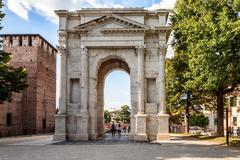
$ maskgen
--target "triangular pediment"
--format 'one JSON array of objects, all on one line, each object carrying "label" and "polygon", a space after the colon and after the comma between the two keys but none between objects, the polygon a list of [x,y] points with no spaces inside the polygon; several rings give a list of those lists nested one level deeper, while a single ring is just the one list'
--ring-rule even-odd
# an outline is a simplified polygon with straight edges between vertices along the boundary
[{"label": "triangular pediment", "polygon": [[74,27],[75,30],[81,31],[85,32],[93,30],[96,28],[102,27],[101,28],[103,32],[112,31],[119,31],[128,30],[126,31],[136,30],[143,31],[149,29],[149,27],[145,25],[135,21],[119,16],[115,14],[110,14],[112,15],[106,15],[96,19],[90,21],[79,25]]}]

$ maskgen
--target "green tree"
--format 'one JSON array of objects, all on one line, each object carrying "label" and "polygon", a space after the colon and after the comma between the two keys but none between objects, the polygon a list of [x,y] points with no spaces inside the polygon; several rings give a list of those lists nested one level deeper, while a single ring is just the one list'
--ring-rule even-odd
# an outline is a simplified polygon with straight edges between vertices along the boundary
[{"label": "green tree", "polygon": [[[27,87],[26,80],[27,73],[26,72],[23,67],[17,68],[15,68],[11,67],[9,63],[11,59],[11,54],[4,51],[3,48],[2,41],[0,44],[0,103],[3,103],[3,101],[10,100],[13,92],[19,92],[25,88]],[[5,14],[0,10],[0,25],[1,26],[1,22]],[[3,7],[2,1],[0,1],[0,9]]]},{"label": "green tree", "polygon": [[121,121],[120,120],[120,116],[118,111],[115,115],[113,120],[115,120],[117,122]]},{"label": "green tree", "polygon": [[173,45],[176,53],[184,53],[188,55],[188,61],[191,79],[187,83],[189,88],[199,88],[204,92],[216,96],[217,108],[217,136],[224,136],[223,118],[224,110],[223,106],[224,95],[233,91],[240,82],[240,47],[239,43],[240,33],[240,20],[238,14],[240,10],[240,0],[201,0],[197,1],[191,0],[178,0],[172,18],[172,22],[174,33],[174,40]]},{"label": "green tree", "polygon": [[123,122],[124,123],[129,123],[130,121],[130,110],[129,106],[125,105],[120,107],[122,108],[121,109],[118,114],[119,116],[119,120]]},{"label": "green tree", "polygon": [[104,119],[105,123],[110,123],[111,122],[111,118],[110,114],[108,110],[104,110]]},{"label": "green tree", "polygon": [[203,101],[203,95],[200,90],[193,90],[195,89],[188,87],[188,83],[191,79],[191,77],[189,73],[188,59],[188,55],[182,53],[178,53],[171,59],[167,60],[166,67],[166,85],[167,95],[168,109],[170,116],[170,123],[181,124],[183,123],[183,114],[186,122],[185,127],[185,132],[188,133],[189,131],[189,127],[190,111],[195,112],[193,111],[198,111],[199,107],[196,106],[199,106]]},{"label": "green tree", "polygon": [[198,126],[203,128],[207,126],[209,124],[209,120],[208,117],[206,117],[202,114],[198,115],[192,115],[190,119],[190,126]]}]

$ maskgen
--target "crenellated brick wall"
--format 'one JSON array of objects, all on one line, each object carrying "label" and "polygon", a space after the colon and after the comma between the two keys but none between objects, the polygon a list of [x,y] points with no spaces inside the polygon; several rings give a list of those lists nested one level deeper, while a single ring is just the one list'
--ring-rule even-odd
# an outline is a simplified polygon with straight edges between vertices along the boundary
[{"label": "crenellated brick wall", "polygon": [[[56,106],[56,54],[57,52],[55,48],[41,36],[37,34],[5,34],[0,36],[3,40],[3,47],[6,52],[12,53],[12,58],[10,64],[14,67],[18,67],[22,66],[26,69],[28,73],[27,80],[29,85],[27,89],[18,94],[14,94],[11,102],[4,102],[4,104],[0,104],[1,111],[0,114],[0,136],[8,136],[26,134],[33,134],[40,133],[53,132],[54,124],[54,119],[53,115],[55,114]],[[9,126],[7,126],[7,113],[12,113],[12,124]]]}]

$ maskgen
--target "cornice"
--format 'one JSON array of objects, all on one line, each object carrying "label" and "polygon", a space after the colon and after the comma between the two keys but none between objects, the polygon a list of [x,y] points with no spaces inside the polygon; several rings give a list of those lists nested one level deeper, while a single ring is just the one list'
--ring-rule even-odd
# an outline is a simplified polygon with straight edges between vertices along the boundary
[{"label": "cornice", "polygon": [[[105,33],[103,34],[120,33],[146,33],[150,34],[157,33],[165,33],[170,34],[172,30],[172,27],[170,26],[165,26],[161,27],[157,27],[149,29],[130,28],[106,28],[101,30],[100,32]],[[72,30],[66,30],[67,33],[86,33],[92,30],[84,29],[74,29]]]},{"label": "cornice", "polygon": [[62,10],[55,10],[55,14],[59,16],[73,16],[90,15],[97,15],[114,14],[118,14],[125,15],[123,14],[132,15],[151,15],[149,16],[156,15],[168,15],[168,14],[173,12],[173,10],[167,9],[149,10],[142,8],[85,8],[78,10],[74,11]]}]

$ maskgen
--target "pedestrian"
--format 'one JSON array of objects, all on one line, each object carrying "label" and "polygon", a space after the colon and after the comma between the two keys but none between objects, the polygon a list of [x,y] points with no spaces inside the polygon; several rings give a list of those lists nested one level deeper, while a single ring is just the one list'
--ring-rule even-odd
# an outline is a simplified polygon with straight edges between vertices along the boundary
[{"label": "pedestrian", "polygon": [[128,133],[130,133],[130,124],[128,127]]},{"label": "pedestrian", "polygon": [[237,137],[240,138],[240,127],[238,127],[237,130]]},{"label": "pedestrian", "polygon": [[115,126],[114,121],[111,126],[111,130],[112,136],[115,136]]},{"label": "pedestrian", "polygon": [[118,135],[119,136],[121,136],[121,132],[122,130],[120,122],[117,127]]},{"label": "pedestrian", "polygon": [[232,134],[232,129],[230,125],[228,128],[228,134],[230,138]]},{"label": "pedestrian", "polygon": [[233,139],[234,135],[234,127],[232,127],[231,130],[231,136]]},{"label": "pedestrian", "polygon": [[126,133],[126,126],[123,127],[123,132]]}]

